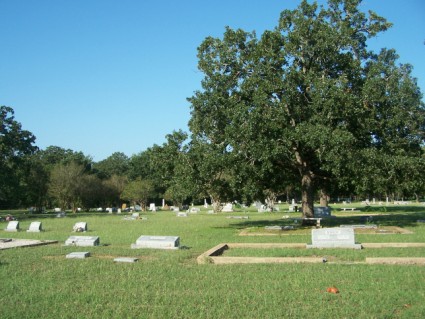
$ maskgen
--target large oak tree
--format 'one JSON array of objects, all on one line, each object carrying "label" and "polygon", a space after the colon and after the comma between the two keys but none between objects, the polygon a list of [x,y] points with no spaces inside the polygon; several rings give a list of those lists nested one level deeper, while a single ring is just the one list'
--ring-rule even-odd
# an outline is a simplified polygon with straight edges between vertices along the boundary
[{"label": "large oak tree", "polygon": [[374,12],[364,13],[359,11],[361,0],[329,0],[326,8],[303,0],[296,10],[284,10],[281,14],[278,25],[274,30],[264,32],[260,39],[253,33],[227,28],[222,39],[207,37],[198,48],[199,68],[205,75],[202,81],[202,88],[191,97],[192,116],[189,125],[194,139],[234,153],[241,165],[269,166],[277,175],[284,171],[291,180],[296,174],[302,190],[302,209],[305,217],[312,217],[315,191],[322,188],[324,195],[332,183],[350,183],[347,177],[357,178],[359,160],[366,157],[371,149],[384,156],[392,156],[395,152],[410,158],[420,156],[420,145],[423,139],[424,115],[420,91],[410,73],[411,67],[397,65],[394,50],[384,50],[378,54],[367,51],[367,40],[388,29],[392,25]]}]

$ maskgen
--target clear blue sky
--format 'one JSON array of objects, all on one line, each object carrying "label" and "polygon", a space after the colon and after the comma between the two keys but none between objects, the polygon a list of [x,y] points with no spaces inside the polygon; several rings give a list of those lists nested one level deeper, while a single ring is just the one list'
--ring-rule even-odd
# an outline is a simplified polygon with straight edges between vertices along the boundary
[{"label": "clear blue sky", "polygon": [[[187,123],[190,117],[190,107],[186,99],[199,89],[202,75],[197,69],[197,47],[208,36],[222,37],[225,26],[257,32],[257,37],[266,29],[274,29],[282,9],[294,9],[300,1],[280,0],[111,0],[0,0],[0,104],[13,107],[16,120],[37,137],[36,145],[43,149],[52,145],[83,152],[99,161],[118,151],[132,156],[155,144],[165,143],[165,135],[180,129],[188,132]],[[369,44],[375,50],[382,47],[395,48],[400,56],[400,62],[412,64],[422,92],[425,93],[425,0],[363,0],[364,11],[371,9],[394,23],[394,27]]]}]

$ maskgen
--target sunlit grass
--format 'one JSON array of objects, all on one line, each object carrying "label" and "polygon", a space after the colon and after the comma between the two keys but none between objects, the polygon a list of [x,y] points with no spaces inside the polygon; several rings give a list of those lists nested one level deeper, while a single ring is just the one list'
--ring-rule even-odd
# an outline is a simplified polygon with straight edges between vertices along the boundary
[{"label": "sunlit grass", "polygon": [[[282,211],[277,213],[258,213],[252,209],[214,215],[207,214],[206,210],[185,218],[176,217],[173,212],[141,213],[147,220],[126,221],[119,215],[102,215],[70,214],[65,218],[21,215],[21,232],[9,233],[0,230],[0,237],[59,240],[58,244],[27,248],[0,250],[0,318],[329,318],[421,318],[425,316],[424,290],[425,267],[408,265],[311,264],[196,265],[196,257],[219,243],[254,242],[295,242],[306,243],[311,240],[308,229],[305,235],[263,236],[239,236],[241,229],[290,222],[283,219],[283,215],[298,216]],[[279,249],[229,249],[225,254],[236,256],[325,256],[345,261],[361,260],[367,257],[425,257],[424,248],[385,248],[357,250]],[[410,230],[413,234],[371,235],[356,235],[356,242],[425,242],[425,225],[415,222],[425,216],[415,207],[409,215],[406,208],[397,208],[378,221],[383,224],[398,225]],[[179,236],[185,249],[171,251],[142,249],[134,250],[129,247],[140,235],[168,235]],[[97,247],[63,247],[64,241],[73,234],[72,227],[78,221],[88,222],[88,232],[80,235],[99,236],[101,245]],[[90,251],[92,256],[83,260],[69,260],[64,257],[72,251]],[[45,231],[41,233],[29,233],[25,231],[33,220],[41,220]],[[113,257],[132,256],[139,258],[137,263],[113,263]],[[337,286],[341,293],[333,295],[326,292],[328,286]],[[226,219],[232,215],[249,215],[248,220]],[[7,222],[0,222],[0,229],[6,228]],[[345,224],[349,217],[341,217]]]}]

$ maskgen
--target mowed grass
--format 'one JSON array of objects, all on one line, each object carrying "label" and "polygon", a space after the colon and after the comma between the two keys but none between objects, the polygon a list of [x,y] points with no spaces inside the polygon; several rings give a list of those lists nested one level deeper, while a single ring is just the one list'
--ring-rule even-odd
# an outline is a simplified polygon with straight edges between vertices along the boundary
[{"label": "mowed grass", "polygon": [[[41,215],[20,217],[20,233],[11,233],[0,230],[0,238],[22,238],[59,240],[58,244],[26,248],[0,250],[0,318],[7,318],[393,318],[425,318],[425,267],[414,265],[385,265],[345,264],[303,264],[197,265],[196,257],[219,243],[234,242],[280,243],[285,242],[309,243],[312,239],[309,234],[266,236],[239,236],[241,230],[250,227],[261,229],[268,225],[286,225],[292,222],[288,219],[282,219],[283,215],[298,217],[297,213],[262,213],[247,210],[238,212],[210,215],[203,211],[185,218],[176,216],[171,212],[141,213],[147,220],[127,221],[121,215],[98,214],[94,215],[78,213],[64,218]],[[355,261],[370,257],[404,256],[425,257],[424,248],[387,248],[360,250],[321,250],[231,249],[224,254],[248,256],[326,256],[345,261]],[[425,224],[415,222],[425,218],[425,208],[420,206],[388,208],[384,215],[374,216],[374,220],[380,225],[398,226],[411,231],[411,234],[356,235],[356,242],[425,242]],[[141,235],[162,235],[179,236],[184,249],[172,250],[131,249],[130,245]],[[78,221],[87,221],[89,231],[81,235],[99,236],[101,245],[97,247],[73,247],[63,246],[64,241],[73,234],[72,227]],[[324,227],[348,223],[359,224],[362,212],[349,216],[342,214],[332,221],[324,222]],[[66,254],[74,251],[89,251],[92,256],[83,260],[65,259]],[[42,221],[45,231],[41,233],[25,233],[31,221]],[[113,257],[139,257],[136,263],[113,263]],[[326,287],[337,286],[340,294],[326,293]],[[227,219],[228,215],[245,215],[250,219]],[[0,229],[6,228],[7,222],[0,222]]]}]

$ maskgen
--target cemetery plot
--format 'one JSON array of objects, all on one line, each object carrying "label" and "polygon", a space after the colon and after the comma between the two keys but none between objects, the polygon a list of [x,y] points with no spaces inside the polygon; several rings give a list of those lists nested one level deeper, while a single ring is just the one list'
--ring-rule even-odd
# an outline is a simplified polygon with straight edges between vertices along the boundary
[{"label": "cemetery plot", "polygon": [[[317,253],[309,255],[305,244],[299,243],[221,243],[197,257],[197,264],[205,264],[209,263],[216,264],[242,264],[265,263],[306,263],[365,264],[373,263],[388,264],[419,264],[423,265],[425,262],[425,257],[414,257],[421,254],[425,248],[425,243],[369,243],[363,244],[365,249],[376,248],[400,248],[398,255],[405,251],[404,255],[413,255],[413,257],[387,257],[383,258],[368,257],[364,258],[364,253],[358,256],[362,259],[351,260],[352,254],[348,254],[349,259],[332,255],[328,256],[324,254],[337,252],[334,250],[328,250],[319,257]],[[288,255],[285,252],[292,249],[292,253],[297,252],[296,256],[289,256],[281,257],[283,251],[283,255]],[[249,252],[255,252],[256,256],[261,248],[262,257],[252,257]],[[345,250],[338,249],[342,256]],[[243,253],[232,253],[241,250]],[[374,255],[369,250],[368,255]],[[278,256],[273,256],[273,253],[278,254]],[[421,249],[418,253],[418,248]],[[271,257],[269,252],[272,252]]]}]

